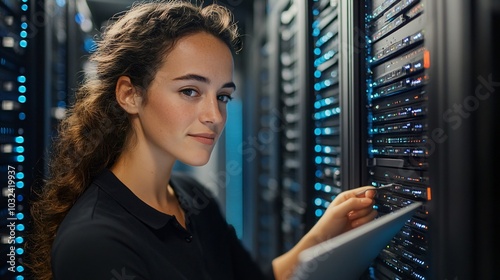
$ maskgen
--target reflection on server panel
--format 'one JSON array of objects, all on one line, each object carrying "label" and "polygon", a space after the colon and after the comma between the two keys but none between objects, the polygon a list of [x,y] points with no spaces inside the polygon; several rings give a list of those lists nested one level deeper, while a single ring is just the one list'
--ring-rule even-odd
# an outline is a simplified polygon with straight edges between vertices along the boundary
[{"label": "reflection on server panel", "polygon": [[[366,54],[366,98],[368,139],[367,144],[368,153],[367,164],[369,183],[376,187],[391,183],[394,185],[387,191],[378,191],[376,205],[381,216],[416,201],[428,201],[431,196],[429,184],[428,165],[429,152],[426,147],[428,125],[427,121],[428,95],[426,88],[428,81],[429,53],[425,45],[424,0],[374,0],[365,2]],[[376,279],[429,279],[429,259],[428,244],[429,240],[428,213],[424,204],[380,254],[372,265],[372,276]]]},{"label": "reflection on server panel", "polygon": [[26,1],[5,0],[0,3],[0,102],[1,106],[0,129],[0,175],[1,189],[0,222],[1,226],[0,237],[2,261],[0,268],[0,279],[23,279],[24,266],[23,262],[24,248],[24,235],[26,218],[28,209],[25,205],[28,192],[25,187],[25,172],[29,172],[29,167],[25,165],[26,160],[27,124],[28,119],[34,118],[27,111],[26,106],[32,89],[27,86],[31,83],[27,70],[26,62],[29,26],[27,12],[29,6]]},{"label": "reflection on server panel", "polygon": [[338,6],[336,1],[320,0],[312,3],[312,20],[311,32],[313,40],[312,52],[314,72],[314,83],[310,94],[314,96],[313,110],[314,156],[315,165],[314,178],[314,193],[313,198],[314,216],[319,219],[335,196],[341,192],[340,141],[340,121],[339,117],[341,110],[339,103],[339,32]]}]

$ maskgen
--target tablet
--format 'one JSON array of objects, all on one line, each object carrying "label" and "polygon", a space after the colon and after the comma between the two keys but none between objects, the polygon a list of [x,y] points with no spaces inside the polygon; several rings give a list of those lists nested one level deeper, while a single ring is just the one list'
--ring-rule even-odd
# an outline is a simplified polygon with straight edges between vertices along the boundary
[{"label": "tablet", "polygon": [[346,280],[358,280],[379,254],[381,251],[402,228],[418,208],[422,206],[422,202],[414,202],[409,205],[382,216],[372,221],[305,250],[299,256],[299,263],[291,279],[298,280],[331,280],[335,279]]}]

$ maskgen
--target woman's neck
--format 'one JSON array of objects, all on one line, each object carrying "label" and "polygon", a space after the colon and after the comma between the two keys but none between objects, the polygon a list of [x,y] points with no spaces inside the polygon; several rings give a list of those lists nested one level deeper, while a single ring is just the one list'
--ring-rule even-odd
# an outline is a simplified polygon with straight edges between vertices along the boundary
[{"label": "woman's neck", "polygon": [[173,160],[169,161],[164,159],[161,162],[158,156],[153,154],[142,151],[137,147],[134,149],[129,149],[124,151],[110,169],[119,180],[123,183],[139,198],[147,204],[159,211],[172,215],[176,213],[168,213],[178,208],[178,204],[177,199],[169,185],[170,177],[174,162]]}]

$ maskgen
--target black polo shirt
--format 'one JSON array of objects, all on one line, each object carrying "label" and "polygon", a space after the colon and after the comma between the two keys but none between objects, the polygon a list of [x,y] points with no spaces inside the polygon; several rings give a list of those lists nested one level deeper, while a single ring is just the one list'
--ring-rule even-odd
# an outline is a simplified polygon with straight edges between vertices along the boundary
[{"label": "black polo shirt", "polygon": [[232,227],[226,223],[217,204],[204,187],[188,176],[179,174],[172,175],[171,183],[186,214],[186,231],[174,217],[160,212],[138,199],[110,170],[106,170],[98,176],[73,206],[59,227],[52,249],[52,268],[55,280],[95,280],[104,279],[108,280],[173,279],[219,280],[230,279],[273,279],[272,272],[266,277],[241,244]]}]

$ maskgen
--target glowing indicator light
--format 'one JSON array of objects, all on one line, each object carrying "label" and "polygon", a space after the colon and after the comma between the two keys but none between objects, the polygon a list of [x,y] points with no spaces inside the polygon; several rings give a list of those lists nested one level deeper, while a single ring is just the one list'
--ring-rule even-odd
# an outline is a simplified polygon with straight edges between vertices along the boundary
[{"label": "glowing indicator light", "polygon": [[317,217],[321,217],[323,214],[323,210],[320,209],[316,209],[315,212],[315,216]]}]

